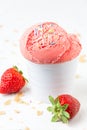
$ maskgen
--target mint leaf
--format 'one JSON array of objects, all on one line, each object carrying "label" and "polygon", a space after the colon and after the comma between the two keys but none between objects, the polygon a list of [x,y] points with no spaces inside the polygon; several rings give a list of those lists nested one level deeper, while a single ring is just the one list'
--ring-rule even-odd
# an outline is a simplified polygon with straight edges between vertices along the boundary
[{"label": "mint leaf", "polygon": [[49,107],[46,109],[50,112],[53,112],[53,107]]},{"label": "mint leaf", "polygon": [[59,120],[58,115],[59,114],[55,114],[52,118],[51,122],[52,121],[53,122],[57,122]]},{"label": "mint leaf", "polygon": [[64,111],[68,108],[68,104],[64,104],[62,107],[62,108]]},{"label": "mint leaf", "polygon": [[49,96],[49,100],[53,106],[54,104],[55,106],[55,101],[53,97],[51,96]]},{"label": "mint leaf", "polygon": [[63,123],[68,123],[68,121],[67,117],[63,116],[61,116],[61,121],[62,119]]},{"label": "mint leaf", "polygon": [[70,114],[68,112],[64,111],[62,112],[64,116],[68,119],[70,118]]}]

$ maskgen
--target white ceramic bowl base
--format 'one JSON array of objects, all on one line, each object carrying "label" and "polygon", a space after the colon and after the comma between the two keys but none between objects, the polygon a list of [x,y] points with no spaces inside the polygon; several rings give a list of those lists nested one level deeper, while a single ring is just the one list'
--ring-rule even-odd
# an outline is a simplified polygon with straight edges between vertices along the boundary
[{"label": "white ceramic bowl base", "polygon": [[28,61],[27,63],[28,67],[28,73],[29,81],[30,91],[30,95],[32,98],[32,99],[40,101],[48,102],[48,96],[51,95],[55,97],[60,94],[63,93],[70,93],[72,90],[72,88],[74,84],[74,80],[77,67],[77,66],[78,61],[76,57],[75,59],[67,62],[55,64],[36,64]]}]

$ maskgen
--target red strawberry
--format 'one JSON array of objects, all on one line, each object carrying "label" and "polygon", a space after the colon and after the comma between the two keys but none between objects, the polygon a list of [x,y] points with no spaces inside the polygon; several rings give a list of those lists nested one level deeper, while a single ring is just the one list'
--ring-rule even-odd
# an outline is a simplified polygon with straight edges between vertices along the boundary
[{"label": "red strawberry", "polygon": [[49,96],[49,99],[52,105],[52,106],[47,108],[48,110],[48,111],[52,112],[53,115],[52,120],[53,122],[60,121],[60,120],[64,122],[65,123],[67,123],[69,119],[72,119],[78,112],[80,108],[80,103],[76,98],[72,96],[67,94],[62,94],[64,95],[60,95],[55,99],[51,96]]},{"label": "red strawberry", "polygon": [[19,71],[17,67],[15,66],[12,68],[10,68],[5,71],[2,75],[1,78],[0,89],[0,93],[5,94],[13,93],[17,92],[22,88],[25,86],[26,81],[22,74],[22,71]]}]

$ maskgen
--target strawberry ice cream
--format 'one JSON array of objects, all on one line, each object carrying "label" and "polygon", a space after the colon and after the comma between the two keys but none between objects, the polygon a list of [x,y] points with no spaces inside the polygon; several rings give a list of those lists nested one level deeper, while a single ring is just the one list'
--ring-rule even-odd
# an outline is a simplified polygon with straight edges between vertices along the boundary
[{"label": "strawberry ice cream", "polygon": [[21,39],[20,44],[21,51],[24,57],[30,61],[35,62],[33,63],[44,64],[53,64],[62,62],[69,61],[73,59],[78,56],[80,52],[82,47],[78,39],[75,35],[69,34],[63,29],[58,25],[56,23],[50,22],[47,22],[43,23],[35,25],[28,29],[27,30],[24,34]]},{"label": "strawberry ice cream", "polygon": [[55,97],[59,94],[64,93],[68,93],[72,92],[73,85],[74,81],[75,74],[77,67],[78,56],[82,48],[80,43],[76,35],[69,34],[58,25],[56,23],[50,22],[46,22],[44,23],[35,25],[28,29],[27,30],[22,37],[20,43],[20,47],[22,54],[27,60],[25,60],[27,65],[26,67],[28,68],[27,72],[29,76],[29,80],[30,92],[31,97],[36,100],[43,101],[48,101],[48,96],[51,95]]}]

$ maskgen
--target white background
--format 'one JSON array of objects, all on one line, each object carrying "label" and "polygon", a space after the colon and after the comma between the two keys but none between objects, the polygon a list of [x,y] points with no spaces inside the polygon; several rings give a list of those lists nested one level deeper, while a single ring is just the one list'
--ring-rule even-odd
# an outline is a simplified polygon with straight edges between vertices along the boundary
[{"label": "white background", "polygon": [[2,19],[9,24],[15,25],[15,22],[18,25],[20,21],[20,26],[23,26],[25,23],[25,26],[31,24],[31,25],[39,22],[51,20],[51,21],[55,21],[59,23],[61,25],[65,27],[72,28],[72,29],[78,31],[83,32],[85,33],[87,29],[86,25],[87,21],[87,14],[86,16],[87,8],[87,1],[85,0],[0,0],[0,22],[2,22]]},{"label": "white background", "polygon": [[[26,28],[31,26],[32,25],[40,22],[49,21],[53,21],[57,23],[65,29],[66,31],[75,33],[80,35],[81,45],[82,43],[83,48],[81,53],[87,55],[87,0],[0,0],[0,75],[2,74],[5,69],[12,65],[16,64],[21,67],[24,71],[24,74],[27,75],[26,73],[26,69],[23,57],[21,56],[19,46],[19,41],[21,36],[26,29]],[[51,123],[50,120],[51,116],[46,110],[47,104],[35,104],[31,103],[30,106],[27,106],[16,103],[15,104],[13,100],[15,95],[7,96],[0,95],[0,111],[2,110],[6,111],[7,115],[0,115],[0,130],[27,130],[24,128],[28,127],[32,130],[38,129],[39,130],[65,130],[63,129],[72,130],[87,130],[87,77],[87,63],[79,63],[78,72],[76,73],[80,75],[80,78],[76,80],[76,88],[73,93],[80,101],[81,105],[81,109],[77,117],[75,117],[71,122],[70,120],[69,125],[66,125],[59,122],[55,123]],[[11,99],[13,101],[11,105],[5,107],[3,104],[7,99]],[[45,113],[43,115],[39,117],[35,115],[35,111],[36,112],[38,108]],[[25,92],[24,96],[24,100],[29,102],[30,101],[28,92]],[[14,109],[20,110],[22,112],[18,115],[14,113]],[[31,110],[32,106],[36,107],[36,110]],[[13,120],[9,120],[10,116]]]}]

